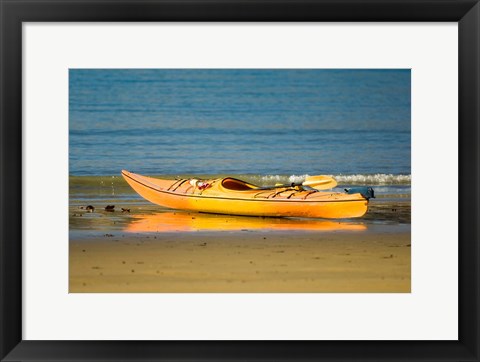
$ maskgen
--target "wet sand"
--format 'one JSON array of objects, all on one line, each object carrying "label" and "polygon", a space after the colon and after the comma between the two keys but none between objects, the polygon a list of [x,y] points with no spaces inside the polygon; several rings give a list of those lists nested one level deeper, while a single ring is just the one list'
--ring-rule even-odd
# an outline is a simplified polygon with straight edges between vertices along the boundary
[{"label": "wet sand", "polygon": [[116,230],[110,234],[70,239],[69,257],[70,280],[69,291],[75,293],[145,292],[166,293],[174,292],[195,293],[233,293],[240,292],[265,293],[284,292],[307,293],[389,292],[408,293],[411,289],[411,267],[410,226],[404,224],[402,228],[387,225],[358,231],[331,231],[327,232],[283,231],[182,232],[170,233],[131,233]]}]

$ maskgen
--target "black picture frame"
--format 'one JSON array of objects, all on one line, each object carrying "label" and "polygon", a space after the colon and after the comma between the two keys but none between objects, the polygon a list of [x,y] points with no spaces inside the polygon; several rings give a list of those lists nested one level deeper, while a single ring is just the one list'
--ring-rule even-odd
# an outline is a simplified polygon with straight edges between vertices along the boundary
[{"label": "black picture frame", "polygon": [[[0,357],[2,361],[95,361],[106,360],[141,361],[166,360],[201,361],[217,360],[228,361],[380,360],[437,361],[479,361],[479,172],[480,26],[480,4],[475,0],[339,0],[335,1],[309,0],[290,1],[280,0],[136,0],[113,1],[66,0],[62,1],[34,0],[0,0],[1,24],[1,80],[0,115],[1,159],[0,202],[1,264]],[[22,22],[100,22],[158,21],[271,21],[400,22],[458,22],[459,39],[459,191],[459,341],[42,341],[22,340]]]}]

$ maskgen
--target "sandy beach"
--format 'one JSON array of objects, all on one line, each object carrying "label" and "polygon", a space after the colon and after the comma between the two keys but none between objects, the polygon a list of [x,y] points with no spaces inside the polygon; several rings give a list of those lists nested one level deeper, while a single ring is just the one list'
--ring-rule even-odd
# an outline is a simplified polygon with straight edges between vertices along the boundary
[{"label": "sandy beach", "polygon": [[[125,191],[120,203],[113,199],[96,199],[88,194],[85,199],[74,200],[70,206],[69,291],[75,293],[143,292],[168,293],[265,293],[288,292],[311,293],[374,293],[409,293],[411,286],[411,208],[409,195],[380,196],[372,201],[366,216],[357,219],[269,218],[197,213],[167,209],[131,198]],[[116,204],[115,211],[104,210],[107,204]],[[94,205],[94,212],[87,212],[87,204]],[[122,189],[120,183],[115,189],[117,196]]]},{"label": "sandy beach", "polygon": [[398,292],[410,292],[410,234],[408,226],[394,232],[385,227],[379,227],[374,230],[311,232],[276,231],[194,232],[137,234],[120,232],[70,241],[70,291],[75,293],[104,292],[158,292],[162,293],[179,292],[191,293],[216,292],[261,292],[272,293],[279,292],[326,293],[359,292],[371,293]]}]

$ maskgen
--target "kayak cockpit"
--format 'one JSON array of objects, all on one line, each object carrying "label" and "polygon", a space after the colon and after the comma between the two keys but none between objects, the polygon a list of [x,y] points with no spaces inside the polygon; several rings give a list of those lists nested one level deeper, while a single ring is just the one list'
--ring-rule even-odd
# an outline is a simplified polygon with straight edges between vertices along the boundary
[{"label": "kayak cockpit", "polygon": [[221,184],[224,189],[235,191],[245,191],[255,189],[259,188],[258,187],[238,179],[228,177],[222,180]]}]

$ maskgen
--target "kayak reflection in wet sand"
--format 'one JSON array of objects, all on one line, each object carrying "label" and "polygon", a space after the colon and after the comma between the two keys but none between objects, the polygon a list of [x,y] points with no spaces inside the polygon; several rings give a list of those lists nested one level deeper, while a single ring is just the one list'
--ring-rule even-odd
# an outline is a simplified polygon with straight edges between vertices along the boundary
[{"label": "kayak reflection in wet sand", "polygon": [[288,218],[265,218],[240,216],[218,215],[183,212],[182,211],[170,212],[171,211],[151,214],[144,214],[134,215],[123,231],[130,232],[165,232],[188,231],[236,231],[249,230],[308,231],[360,231],[367,230],[367,226],[362,223],[354,222],[323,220],[302,219]]}]

